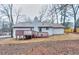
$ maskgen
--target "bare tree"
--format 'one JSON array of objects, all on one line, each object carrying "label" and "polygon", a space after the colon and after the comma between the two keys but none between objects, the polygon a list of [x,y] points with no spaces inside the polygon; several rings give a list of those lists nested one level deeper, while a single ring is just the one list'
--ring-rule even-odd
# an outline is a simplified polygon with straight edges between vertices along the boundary
[{"label": "bare tree", "polygon": [[53,8],[54,8],[54,12],[56,16],[57,24],[59,23],[58,18],[59,9],[57,8],[59,8],[59,4],[55,4]]},{"label": "bare tree", "polygon": [[51,23],[55,23],[54,22],[55,18],[54,20],[55,16],[54,9],[54,5],[49,5],[47,17],[51,18]]},{"label": "bare tree", "polygon": [[2,9],[1,7],[0,11],[2,15],[3,13],[3,15],[8,17],[10,24],[11,33],[11,37],[13,37],[13,28],[12,27],[14,23],[13,22],[13,15],[12,17],[13,11],[12,13],[13,9],[13,5],[11,4],[9,4],[5,5],[1,4]]},{"label": "bare tree", "polygon": [[19,8],[15,13],[16,19],[16,23],[14,24],[17,24],[19,20],[23,17],[21,12],[21,8]]},{"label": "bare tree", "polygon": [[67,16],[68,6],[68,4],[60,4],[59,8],[61,17],[61,21],[63,24],[64,26],[65,24],[65,23],[67,19],[66,20]]},{"label": "bare tree", "polygon": [[2,25],[2,33],[4,30],[4,20],[3,18]]},{"label": "bare tree", "polygon": [[48,6],[44,6],[44,8],[43,6],[40,12],[40,16],[39,14],[40,23],[42,21],[46,13]]},{"label": "bare tree", "polygon": [[64,6],[63,11],[63,25],[65,25],[66,19],[67,10],[67,6]]},{"label": "bare tree", "polygon": [[72,5],[74,4],[71,5],[73,14],[74,22],[74,32],[76,32],[76,27],[77,23],[76,25],[77,18],[77,14],[79,9],[79,5]]},{"label": "bare tree", "polygon": [[50,17],[52,21],[52,22],[53,24],[55,20],[57,24],[59,23],[59,19],[58,16],[59,18],[60,9],[60,5],[58,4],[51,4],[53,5],[49,5],[49,11],[48,9],[49,13],[48,11],[48,16],[52,16]]},{"label": "bare tree", "polygon": [[[20,7],[17,11],[16,10],[14,10],[14,8],[13,4],[2,4],[0,5],[1,9],[0,7],[0,13],[2,16],[3,17],[7,17],[8,18],[10,27],[11,37],[13,37],[13,27],[12,27],[14,23],[14,19],[13,18],[15,14],[16,21],[17,24],[18,20],[22,18],[24,16],[21,14],[21,10]],[[14,14],[14,12],[13,11],[16,11]]]},{"label": "bare tree", "polygon": [[[79,5],[76,4],[76,5],[72,4],[71,5],[67,4],[61,6],[62,17],[63,17],[63,24],[65,24],[65,21],[66,21],[66,17],[70,15],[71,16],[74,18],[74,32],[76,32],[76,26],[77,24],[76,24],[76,21],[77,21],[77,14],[79,9]],[[67,15],[67,12],[69,15]],[[69,8],[68,10],[66,9]],[[69,12],[66,11],[69,11]],[[70,12],[70,13],[69,13]]]}]

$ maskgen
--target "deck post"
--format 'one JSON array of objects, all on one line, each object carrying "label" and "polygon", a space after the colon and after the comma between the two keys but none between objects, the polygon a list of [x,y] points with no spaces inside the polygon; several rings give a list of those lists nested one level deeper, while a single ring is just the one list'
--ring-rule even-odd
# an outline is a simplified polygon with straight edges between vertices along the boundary
[{"label": "deck post", "polygon": [[32,40],[32,36],[31,34],[31,38]]},{"label": "deck post", "polygon": [[16,36],[16,41],[17,39],[17,34]]},{"label": "deck post", "polygon": [[23,36],[23,41],[24,39],[24,34]]}]

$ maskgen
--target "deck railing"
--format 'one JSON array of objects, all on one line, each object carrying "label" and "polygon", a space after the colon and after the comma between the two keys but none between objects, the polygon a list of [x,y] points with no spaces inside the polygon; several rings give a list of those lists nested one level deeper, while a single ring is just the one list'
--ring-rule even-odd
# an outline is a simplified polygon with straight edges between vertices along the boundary
[{"label": "deck railing", "polygon": [[42,32],[30,31],[26,30],[26,31],[21,30],[17,30],[16,33],[16,38],[25,38],[27,36],[31,36],[33,38],[41,38],[48,37],[48,32]]}]

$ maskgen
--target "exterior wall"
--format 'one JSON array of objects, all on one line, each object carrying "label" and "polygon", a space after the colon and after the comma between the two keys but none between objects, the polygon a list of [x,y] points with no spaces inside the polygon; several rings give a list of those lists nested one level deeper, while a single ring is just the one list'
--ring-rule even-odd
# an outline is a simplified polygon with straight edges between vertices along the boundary
[{"label": "exterior wall", "polygon": [[[59,34],[64,34],[64,29],[62,28],[48,28],[48,30],[45,28],[41,28],[42,30],[42,32],[48,32],[48,35]],[[13,31],[13,38],[16,38],[16,30],[32,30],[30,29],[32,28],[14,28]],[[32,29],[33,30],[34,30],[34,28]],[[38,29],[38,31],[39,31],[39,30]]]},{"label": "exterior wall", "polygon": [[54,28],[53,31],[54,34],[64,34],[64,28]]},{"label": "exterior wall", "polygon": [[39,30],[37,26],[35,26],[33,30],[39,32]]},{"label": "exterior wall", "polygon": [[43,38],[44,36],[45,38],[48,37],[48,32],[38,32],[37,38],[38,37],[42,38],[41,37]]},{"label": "exterior wall", "polygon": [[49,28],[47,31],[46,28],[42,28],[42,32],[48,32],[48,35],[53,35],[53,28]]},{"label": "exterior wall", "polygon": [[16,38],[16,30],[31,30],[31,28],[13,28],[13,38]]},{"label": "exterior wall", "polygon": [[48,35],[59,34],[64,34],[64,29],[62,28],[49,28],[47,31],[46,28],[42,28],[42,32],[48,32]]},{"label": "exterior wall", "polygon": [[32,31],[31,30],[29,31],[25,30],[27,31],[24,31],[24,35],[32,35]]}]

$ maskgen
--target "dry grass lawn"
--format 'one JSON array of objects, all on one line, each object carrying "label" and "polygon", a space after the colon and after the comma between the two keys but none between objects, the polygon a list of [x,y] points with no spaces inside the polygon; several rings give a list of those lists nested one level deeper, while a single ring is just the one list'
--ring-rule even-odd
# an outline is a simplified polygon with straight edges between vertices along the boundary
[{"label": "dry grass lawn", "polygon": [[51,36],[47,38],[35,38],[28,40],[16,40],[12,38],[10,38],[6,40],[2,40],[1,39],[0,44],[14,44],[27,43],[37,42],[41,42],[54,41],[67,40],[79,40],[79,34],[69,33],[68,35],[67,33],[63,35],[57,35]]},{"label": "dry grass lawn", "polygon": [[52,36],[48,38],[35,38],[28,40],[16,40],[12,38],[7,39],[5,40],[1,40],[0,43],[0,55],[77,55],[75,54],[79,55],[79,34],[75,33],[77,34],[72,33],[68,33],[70,34],[58,35]]}]

